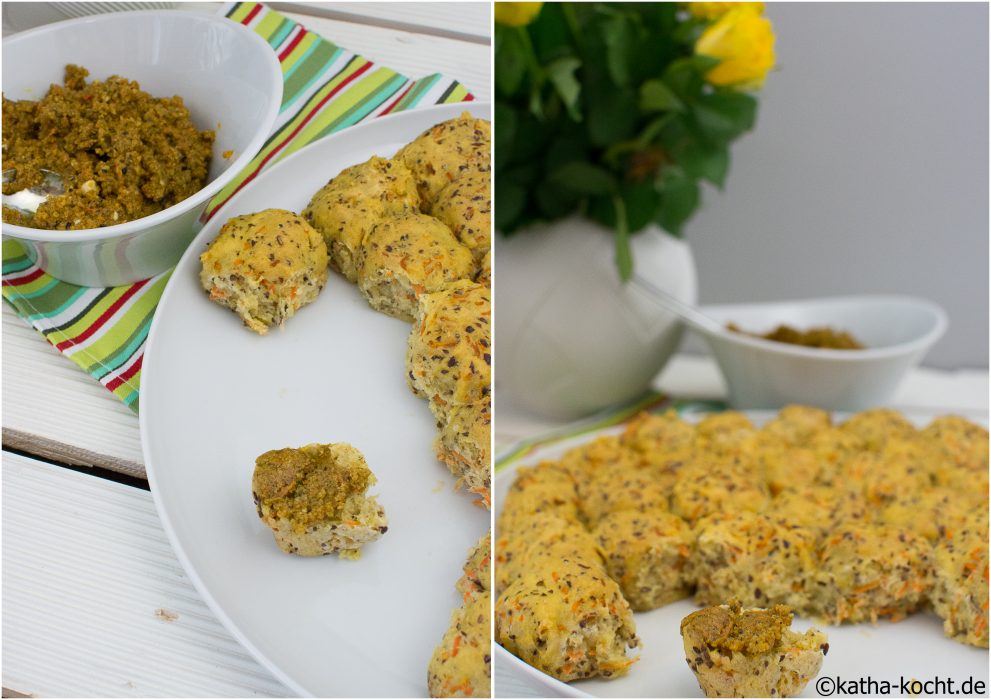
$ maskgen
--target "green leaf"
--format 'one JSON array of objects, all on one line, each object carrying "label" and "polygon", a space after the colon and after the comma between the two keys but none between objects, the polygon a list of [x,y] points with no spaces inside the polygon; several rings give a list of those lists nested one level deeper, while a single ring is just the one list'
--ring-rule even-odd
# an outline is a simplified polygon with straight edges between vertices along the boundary
[{"label": "green leaf", "polygon": [[549,145],[545,145],[546,153],[544,161],[545,171],[550,173],[571,162],[579,160],[588,160],[588,150],[583,131],[579,129],[566,129],[549,139]]},{"label": "green leaf", "polygon": [[642,84],[640,90],[640,108],[647,112],[680,110],[684,109],[684,104],[661,79],[652,79]]},{"label": "green leaf", "polygon": [[716,93],[701,96],[692,107],[695,126],[704,138],[717,143],[727,143],[752,128],[756,120],[757,101],[753,96],[743,93],[721,91]]},{"label": "green leaf", "polygon": [[699,190],[697,182],[692,178],[674,170],[669,170],[667,175],[662,180],[662,194],[660,210],[658,214],[658,222],[665,230],[674,235],[680,235],[684,224],[693,214],[699,203]]},{"label": "green leaf", "polygon": [[581,195],[567,189],[557,186],[550,182],[546,182],[536,189],[534,198],[542,215],[550,220],[555,220],[566,216],[575,210],[582,199]]},{"label": "green leaf", "polygon": [[[661,196],[653,182],[645,182],[638,183],[621,183],[620,194],[624,204],[628,231],[632,236],[657,218]],[[618,225],[615,206],[612,196],[597,196],[589,199],[587,215],[607,228],[614,229]]]},{"label": "green leaf", "polygon": [[566,21],[560,3],[546,3],[542,8],[535,22],[528,26],[529,31],[538,60],[543,64],[547,64],[557,57],[571,53],[573,49],[573,41]]},{"label": "green leaf", "polygon": [[593,83],[587,86],[588,97],[586,104],[590,142],[593,146],[606,147],[616,142],[632,139],[635,135],[638,116],[636,92],[632,89],[617,90],[604,86],[597,86]]},{"label": "green leaf", "polygon": [[542,172],[538,162],[523,162],[515,165],[500,175],[501,179],[514,182],[523,186],[528,187],[536,185],[541,176]]},{"label": "green leaf", "polygon": [[497,177],[495,183],[495,215],[494,224],[496,229],[505,232],[511,231],[526,205],[526,192],[523,186],[504,177]]},{"label": "green leaf", "polygon": [[516,117],[516,126],[511,163],[522,163],[540,159],[546,147],[548,138],[553,135],[554,126],[543,123],[528,111],[517,106]]},{"label": "green leaf", "polygon": [[582,121],[582,116],[579,101],[581,90],[581,86],[574,74],[582,64],[578,58],[572,56],[559,58],[546,67],[548,77],[572,119],[578,122]]},{"label": "green leaf", "polygon": [[606,64],[610,78],[615,85],[625,87],[631,82],[632,58],[632,50],[636,44],[635,32],[628,18],[622,14],[613,12],[601,22],[602,35],[605,46]]},{"label": "green leaf", "polygon": [[625,205],[628,229],[631,234],[638,232],[657,218],[661,201],[661,196],[652,180],[638,183],[624,183],[621,187],[621,195]]},{"label": "green leaf", "polygon": [[526,75],[527,67],[525,48],[520,39],[520,34],[513,28],[497,25],[496,30],[495,71],[495,80],[497,91],[501,95],[509,97],[515,95],[520,88]]},{"label": "green leaf", "polygon": [[707,180],[720,188],[723,187],[729,167],[730,158],[727,146],[707,146],[697,142],[693,142],[677,154],[676,160],[686,173],[696,178],[701,178]]},{"label": "green leaf", "polygon": [[531,114],[541,121],[544,121],[545,115],[540,87],[539,85],[535,84],[531,88],[529,104],[529,110]]},{"label": "green leaf", "polygon": [[641,147],[646,146],[655,142],[669,123],[673,120],[675,115],[672,113],[667,113],[650,122],[641,132],[637,138],[637,142]]},{"label": "green leaf", "polygon": [[619,272],[621,280],[625,282],[632,278],[633,266],[632,254],[629,244],[629,235],[627,215],[623,199],[618,195],[613,197],[614,208],[616,213],[615,240],[615,259]]},{"label": "green leaf", "polygon": [[495,105],[494,124],[494,161],[497,172],[508,162],[513,151],[516,129],[517,117],[515,111],[508,105],[498,100]]},{"label": "green leaf", "polygon": [[694,55],[677,59],[671,62],[665,71],[663,78],[664,82],[680,97],[686,101],[700,94],[704,85],[704,77],[705,73],[719,63],[719,59],[700,55]]},{"label": "green leaf", "polygon": [[608,171],[585,161],[573,161],[559,167],[550,174],[549,181],[555,184],[581,194],[590,195],[608,194],[614,192],[618,185],[616,177]]}]

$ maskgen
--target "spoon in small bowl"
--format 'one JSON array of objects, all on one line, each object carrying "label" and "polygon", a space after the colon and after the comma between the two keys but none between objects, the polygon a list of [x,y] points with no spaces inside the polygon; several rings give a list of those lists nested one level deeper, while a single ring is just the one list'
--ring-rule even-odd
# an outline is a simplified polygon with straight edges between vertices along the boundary
[{"label": "spoon in small bowl", "polygon": [[[9,195],[2,194],[2,205],[15,210],[28,217],[34,216],[40,206],[51,197],[64,194],[65,190],[64,180],[61,175],[53,171],[41,168],[40,172],[44,175],[41,184],[21,190]],[[9,168],[2,171],[2,181],[4,185],[14,181],[17,175],[16,168]]]},{"label": "spoon in small bowl", "polygon": [[680,300],[657,286],[639,274],[635,274],[630,282],[645,292],[656,301],[696,330],[704,334],[723,334],[729,332],[724,326],[695,307]]},{"label": "spoon in small bowl", "polygon": [[[707,307],[704,312],[676,299],[638,275],[631,282],[703,336],[726,381],[731,405],[738,408],[774,410],[788,404],[804,404],[837,411],[856,411],[889,403],[905,374],[918,363],[933,344],[944,334],[948,324],[946,313],[931,301],[903,296],[873,295],[824,298],[756,304],[735,304]],[[786,324],[797,328],[823,326],[845,330],[866,344],[866,348],[853,350],[806,347],[779,342],[727,329],[730,322],[754,329]]]}]

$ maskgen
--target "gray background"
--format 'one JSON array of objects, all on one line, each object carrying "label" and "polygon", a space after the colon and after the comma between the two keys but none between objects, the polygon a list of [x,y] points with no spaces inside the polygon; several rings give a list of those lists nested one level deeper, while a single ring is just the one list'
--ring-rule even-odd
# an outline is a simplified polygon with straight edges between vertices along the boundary
[{"label": "gray background", "polygon": [[983,3],[769,3],[766,13],[776,28],[778,69],[769,76],[761,94],[757,127],[733,146],[733,162],[724,193],[705,191],[703,207],[684,229],[696,255],[701,299],[703,303],[789,299],[835,294],[902,293],[926,297],[942,305],[951,318],[949,331],[924,360],[929,367],[988,367],[988,191],[988,5]]}]

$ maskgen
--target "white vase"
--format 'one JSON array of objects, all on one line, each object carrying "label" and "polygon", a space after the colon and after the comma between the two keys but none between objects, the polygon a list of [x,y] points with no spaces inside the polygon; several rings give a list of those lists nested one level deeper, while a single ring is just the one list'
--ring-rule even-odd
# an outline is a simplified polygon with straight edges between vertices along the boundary
[{"label": "white vase", "polygon": [[[573,419],[643,394],[677,347],[683,328],[675,317],[634,286],[621,283],[614,259],[613,232],[583,218],[574,217],[520,231],[509,238],[499,235],[495,245],[495,292],[496,402],[504,395],[512,403],[549,418]],[[696,270],[689,245],[653,226],[630,237],[636,272],[687,303],[697,302]]]}]

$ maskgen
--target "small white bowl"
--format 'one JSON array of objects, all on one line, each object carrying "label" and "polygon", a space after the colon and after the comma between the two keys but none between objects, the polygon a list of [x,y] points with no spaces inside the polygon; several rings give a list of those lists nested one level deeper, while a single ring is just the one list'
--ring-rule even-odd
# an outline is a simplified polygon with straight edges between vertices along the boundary
[{"label": "small white bowl", "polygon": [[907,371],[915,366],[947,329],[947,316],[940,307],[928,301],[898,296],[852,296],[834,298],[774,303],[707,306],[701,310],[712,319],[724,325],[731,322],[746,332],[763,334],[783,324],[801,329],[822,326],[849,332],[867,347],[862,350],[838,350],[810,348],[771,341],[734,332],[702,333],[727,381],[730,405],[743,409],[777,409],[788,404],[807,404],[830,410],[855,411],[885,404],[890,400]]},{"label": "small white bowl", "polygon": [[67,63],[87,67],[91,79],[103,80],[114,74],[139,82],[143,90],[156,97],[181,96],[197,128],[215,130],[216,136],[207,185],[188,199],[145,218],[103,228],[72,231],[48,231],[2,223],[3,236],[21,241],[28,255],[53,277],[82,286],[115,286],[148,278],[174,266],[200,226],[198,220],[209,200],[236,176],[260,150],[275,123],[282,97],[282,71],[274,51],[258,34],[224,17],[178,11],[141,11],[105,14],[52,24],[5,38],[2,47],[2,78],[4,95],[11,99],[41,99],[52,83],[62,84]]}]

